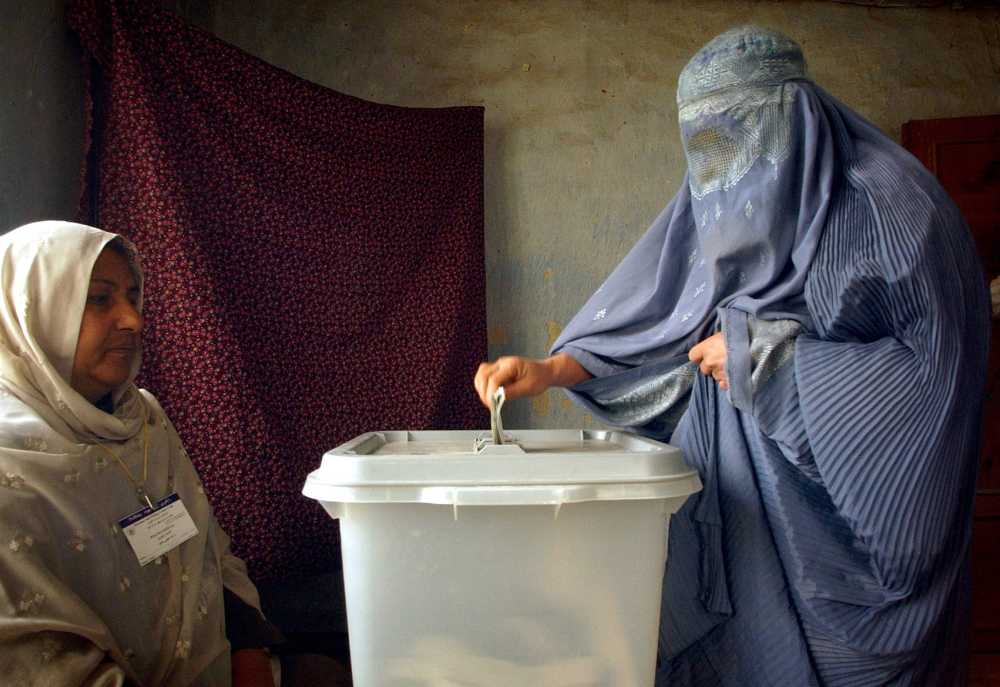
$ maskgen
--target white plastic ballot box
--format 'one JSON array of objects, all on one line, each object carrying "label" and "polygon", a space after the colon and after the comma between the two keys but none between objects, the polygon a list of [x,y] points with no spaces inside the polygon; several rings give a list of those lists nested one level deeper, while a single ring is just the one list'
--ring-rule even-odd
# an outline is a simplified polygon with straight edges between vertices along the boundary
[{"label": "white plastic ballot box", "polygon": [[319,502],[340,524],[351,659],[355,687],[640,687],[653,685],[669,518],[702,483],[675,447],[621,432],[577,430],[524,430],[508,432],[508,443],[494,445],[477,430],[463,431],[393,431],[365,433],[325,454],[320,467],[309,475],[302,493]]}]

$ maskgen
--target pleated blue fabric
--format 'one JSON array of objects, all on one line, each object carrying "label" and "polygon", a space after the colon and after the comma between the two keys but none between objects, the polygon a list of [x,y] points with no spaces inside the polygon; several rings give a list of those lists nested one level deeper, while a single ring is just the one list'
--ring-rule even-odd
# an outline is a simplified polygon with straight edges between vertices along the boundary
[{"label": "pleated blue fabric", "polygon": [[[712,74],[713,61],[758,65],[780,50],[787,58],[776,80],[755,68],[729,70],[743,79],[706,94],[717,105],[681,118],[690,171],[684,186],[635,248],[571,323],[552,349],[573,355],[596,377],[568,392],[605,421],[673,442],[699,471],[706,488],[671,519],[657,685],[964,685],[969,619],[969,546],[989,317],[986,285],[967,226],[951,200],[920,163],[866,121],[800,74],[786,37],[745,26],[710,43],[691,63]],[[749,384],[748,324],[755,319],[797,321],[794,354],[755,390]],[[740,393],[725,393],[707,376],[677,377],[692,344],[720,329],[728,343],[730,384]],[[745,155],[722,139],[754,138],[754,127],[784,129]],[[699,137],[724,153],[724,164],[691,153]],[[689,79],[680,106],[699,102]],[[732,88],[758,91],[752,99],[732,94]],[[738,109],[730,118],[719,101]]]}]

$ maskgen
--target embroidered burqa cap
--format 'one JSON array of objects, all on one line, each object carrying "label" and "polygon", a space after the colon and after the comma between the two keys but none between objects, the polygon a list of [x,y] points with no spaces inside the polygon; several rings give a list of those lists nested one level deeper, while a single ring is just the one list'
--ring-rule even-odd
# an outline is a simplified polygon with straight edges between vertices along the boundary
[{"label": "embroidered burqa cap", "polygon": [[732,29],[711,40],[692,57],[679,76],[677,92],[677,105],[682,113],[689,104],[731,88],[766,87],[779,85],[788,80],[806,78],[806,61],[798,44],[783,34],[765,28],[749,25]]}]

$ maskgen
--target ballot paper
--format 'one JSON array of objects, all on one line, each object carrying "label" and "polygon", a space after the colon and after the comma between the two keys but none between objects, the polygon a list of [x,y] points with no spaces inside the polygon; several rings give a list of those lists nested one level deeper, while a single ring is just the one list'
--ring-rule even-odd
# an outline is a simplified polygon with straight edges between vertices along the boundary
[{"label": "ballot paper", "polygon": [[505,398],[505,392],[504,387],[500,386],[494,393],[490,400],[491,404],[491,429],[493,444],[498,445],[503,444],[503,428],[501,418],[501,411]]}]

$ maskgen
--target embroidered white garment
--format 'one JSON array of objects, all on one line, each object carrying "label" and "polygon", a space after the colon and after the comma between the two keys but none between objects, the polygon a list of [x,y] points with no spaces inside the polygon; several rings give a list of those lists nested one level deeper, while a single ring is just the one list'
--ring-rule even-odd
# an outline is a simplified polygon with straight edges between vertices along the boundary
[{"label": "embroidered white garment", "polygon": [[[64,221],[29,224],[0,237],[0,584],[0,671],[4,685],[120,686],[127,680],[138,685],[216,687],[230,684],[229,643],[225,640],[223,585],[258,609],[260,601],[241,561],[230,553],[228,536],[218,527],[197,475],[172,424],[154,398],[131,383],[140,362],[136,360],[129,380],[114,392],[114,415],[97,409],[68,385],[91,272],[100,252],[116,235]],[[143,435],[149,435],[149,466],[146,490],[154,500],[177,491],[198,528],[198,535],[142,568],[116,522],[141,506],[135,487],[99,443],[121,458],[135,476],[143,473]],[[141,283],[141,272],[133,259],[133,268]]]}]

